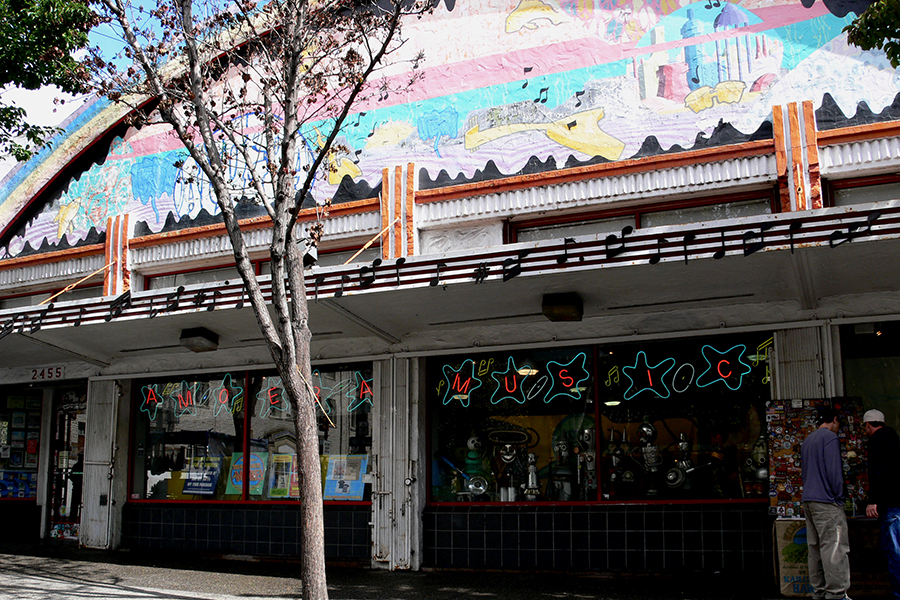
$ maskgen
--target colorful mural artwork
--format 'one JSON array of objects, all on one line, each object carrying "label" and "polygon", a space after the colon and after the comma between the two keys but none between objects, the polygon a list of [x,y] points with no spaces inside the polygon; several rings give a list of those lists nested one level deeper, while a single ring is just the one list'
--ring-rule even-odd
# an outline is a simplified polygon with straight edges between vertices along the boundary
[{"label": "colorful mural artwork", "polygon": [[[404,52],[426,51],[422,79],[403,94],[383,93],[358,106],[337,141],[343,150],[328,157],[333,169],[317,181],[311,200],[351,200],[378,195],[383,168],[414,162],[422,189],[506,176],[772,137],[772,106],[811,99],[821,125],[854,118],[863,104],[868,119],[900,119],[900,75],[881,53],[864,52],[848,44],[842,30],[852,19],[859,3],[782,0],[620,0],[518,0],[474,0],[440,5],[432,16],[406,23]],[[49,192],[44,208],[11,228],[0,259],[96,241],[110,216],[129,213],[139,235],[216,219],[218,211],[205,181],[191,176],[191,164],[173,136],[161,125],[128,130],[82,173]],[[297,159],[298,168],[308,163],[322,135],[316,123],[309,123]],[[238,192],[246,172],[246,164],[228,165]],[[390,68],[387,80],[401,82],[403,63]],[[265,161],[265,151],[260,147],[255,160]]]}]

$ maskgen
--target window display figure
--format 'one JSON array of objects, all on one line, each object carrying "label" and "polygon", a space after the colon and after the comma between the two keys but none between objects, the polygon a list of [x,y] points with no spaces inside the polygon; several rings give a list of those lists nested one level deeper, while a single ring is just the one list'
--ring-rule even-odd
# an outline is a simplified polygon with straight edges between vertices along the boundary
[{"label": "window display figure", "polygon": [[525,499],[529,501],[534,501],[538,500],[541,492],[537,464],[537,454],[529,452],[527,456],[527,482],[521,485],[524,490]]},{"label": "window display figure", "polygon": [[641,446],[641,454],[643,461],[643,465],[648,474],[648,483],[647,496],[656,496],[659,492],[656,486],[656,475],[662,462],[662,458],[659,446],[654,443],[658,435],[655,427],[650,423],[645,420],[638,428],[638,435]]},{"label": "window display figure", "polygon": [[499,489],[500,500],[506,502],[512,502],[516,501],[519,486],[518,482],[523,478],[526,472],[526,468],[518,450],[514,445],[506,443],[499,447],[497,453],[496,478]]},{"label": "window display figure", "polygon": [[575,474],[570,464],[569,442],[564,438],[557,441],[554,445],[554,452],[556,456],[556,460],[551,463],[550,476],[550,483],[548,486],[548,495],[553,492],[556,500],[563,501],[568,501],[573,499],[573,483]]},{"label": "window display figure", "polygon": [[681,488],[685,490],[691,489],[691,482],[689,476],[695,469],[690,459],[692,442],[683,431],[679,436],[677,444],[677,452],[675,464],[666,474],[666,484],[671,488]]},{"label": "window display figure", "polygon": [[577,476],[577,482],[579,486],[579,492],[582,500],[596,500],[597,480],[595,442],[593,429],[583,429],[580,436],[579,444],[575,449],[577,456],[578,469]]},{"label": "window display figure", "polygon": [[617,431],[613,428],[609,428],[609,440],[606,453],[610,456],[612,469],[609,473],[609,483],[604,494],[604,499],[609,499],[617,496],[620,482],[630,485],[634,480],[633,472],[625,468],[625,460],[631,451],[630,445],[627,440],[624,426],[621,435],[617,436]]}]

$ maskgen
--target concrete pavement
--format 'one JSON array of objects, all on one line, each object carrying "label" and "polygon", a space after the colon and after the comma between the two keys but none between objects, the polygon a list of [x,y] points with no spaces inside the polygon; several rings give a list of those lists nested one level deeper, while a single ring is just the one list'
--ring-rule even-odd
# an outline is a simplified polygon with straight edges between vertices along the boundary
[{"label": "concrete pavement", "polygon": [[[83,600],[89,597],[116,600],[274,600],[300,598],[301,582],[296,577],[298,563],[261,561],[238,558],[220,559],[182,555],[92,551],[41,546],[25,551],[0,547],[0,600]],[[435,571],[399,572],[343,567],[328,570],[329,591],[331,600],[456,600],[460,598],[483,600],[722,600],[774,600],[780,597],[768,573],[743,573],[739,577],[710,573],[686,573],[679,575],[635,575]],[[886,589],[881,581],[860,582],[850,593],[854,600],[882,597]]]}]

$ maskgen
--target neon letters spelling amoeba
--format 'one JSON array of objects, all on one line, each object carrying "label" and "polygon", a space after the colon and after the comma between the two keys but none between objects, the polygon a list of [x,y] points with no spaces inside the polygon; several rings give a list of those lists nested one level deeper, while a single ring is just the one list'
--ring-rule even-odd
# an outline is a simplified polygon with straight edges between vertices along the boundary
[{"label": "neon letters spelling amoeba", "polygon": [[470,403],[470,396],[473,391],[481,386],[482,382],[475,374],[475,362],[471,359],[467,359],[460,365],[459,369],[454,369],[449,365],[445,365],[443,368],[444,375],[449,384],[443,399],[443,404],[446,405],[455,400],[459,400],[464,407],[468,407]]}]

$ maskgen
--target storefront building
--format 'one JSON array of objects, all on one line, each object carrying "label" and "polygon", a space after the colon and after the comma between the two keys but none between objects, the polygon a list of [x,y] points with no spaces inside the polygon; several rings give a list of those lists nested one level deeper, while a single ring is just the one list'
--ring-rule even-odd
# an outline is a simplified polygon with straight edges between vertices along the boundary
[{"label": "storefront building", "polygon": [[[682,43],[635,58],[624,72],[606,76],[571,65],[540,73],[546,81],[565,72],[586,85],[565,98],[521,74],[504,83],[509,90],[541,89],[537,98],[503,104],[530,113],[550,106],[562,128],[477,125],[491,104],[484,104],[450,130],[428,130],[427,108],[407,108],[419,116],[416,151],[390,146],[385,123],[401,114],[377,107],[357,114],[384,144],[365,146],[360,167],[318,191],[334,197],[317,265],[307,272],[329,561],[395,569],[472,568],[620,571],[699,570],[769,572],[773,561],[774,520],[798,515],[795,459],[805,424],[789,415],[830,402],[843,405],[851,421],[844,440],[852,473],[850,515],[859,515],[861,442],[851,422],[859,408],[881,408],[895,425],[900,414],[895,344],[900,312],[900,113],[891,101],[900,89],[895,71],[883,81],[891,96],[880,105],[853,81],[811,83],[799,100],[776,87],[821,61],[885,73],[839,43],[842,20],[820,9],[783,27],[800,32],[822,24],[834,35],[787,66],[789,51],[809,42],[756,27],[754,36],[717,28],[733,72],[727,78],[704,62],[701,44]],[[4,189],[0,267],[0,500],[5,528],[15,524],[25,537],[70,539],[86,547],[188,550],[222,554],[296,556],[300,529],[291,412],[233,265],[230,247],[209,196],[171,173],[174,150],[155,145],[154,132],[121,126],[119,109],[97,102],[74,119],[62,144],[7,178]],[[576,128],[584,110],[623,110],[631,93],[661,121],[631,122],[619,148],[599,129],[577,143],[559,132]],[[711,18],[699,4],[656,16],[655,27],[626,20],[661,45],[676,14],[684,25]],[[266,278],[267,221],[247,208],[245,237],[262,279]],[[719,81],[718,100],[703,106],[700,85],[677,86],[673,72],[694,63],[699,82]],[[726,92],[753,73],[757,88],[729,101]],[[455,17],[454,8],[443,7],[410,35],[426,35],[428,24]],[[770,62],[782,65],[766,80],[757,70]],[[753,11],[725,2],[725,16]],[[751,122],[754,135],[743,135],[731,124]],[[654,133],[657,126],[669,132],[664,151]],[[633,35],[613,40],[637,52]],[[762,23],[784,23],[763,10]]]}]

